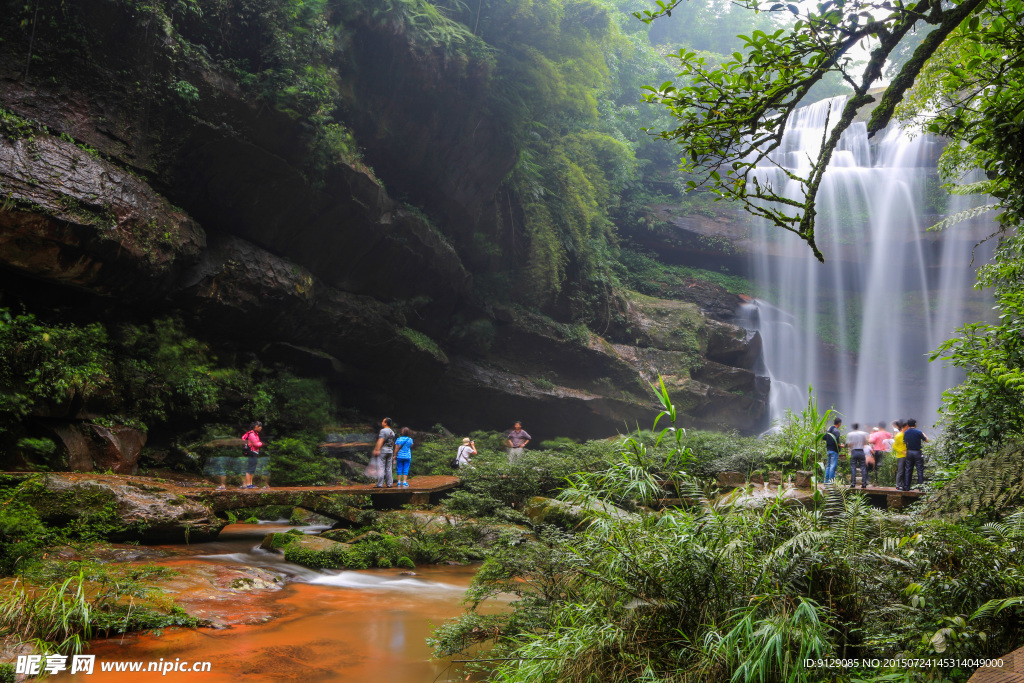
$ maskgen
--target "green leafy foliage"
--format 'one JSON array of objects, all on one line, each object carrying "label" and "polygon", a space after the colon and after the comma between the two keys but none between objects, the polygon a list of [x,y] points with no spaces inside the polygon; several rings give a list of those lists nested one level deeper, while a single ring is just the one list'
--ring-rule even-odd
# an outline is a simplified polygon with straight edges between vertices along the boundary
[{"label": "green leafy foliage", "polygon": [[61,403],[96,396],[111,385],[112,361],[104,327],[97,323],[84,326],[70,325],[47,325],[31,314],[12,315],[8,309],[0,309],[0,424],[14,422],[25,415],[36,405],[53,402]]},{"label": "green leafy foliage", "polygon": [[321,454],[316,442],[298,438],[284,438],[275,441],[272,446],[267,447],[271,451],[270,470],[270,480],[273,486],[321,486],[335,484],[341,480],[340,467],[336,460]]},{"label": "green leafy foliage", "polygon": [[1014,441],[985,457],[968,462],[957,475],[929,498],[927,508],[929,513],[955,519],[967,517],[988,517],[997,518],[1024,505],[1024,449],[1019,441]]},{"label": "green leafy foliage", "polygon": [[[661,386],[663,430],[655,433],[655,444],[669,443],[672,483],[693,502],[690,508],[653,512],[639,506],[630,516],[597,510],[591,523],[568,532],[540,526],[536,539],[495,544],[468,593],[468,614],[439,628],[432,641],[438,655],[463,652],[484,641],[494,644],[481,659],[491,680],[727,681],[745,680],[790,681],[848,680],[804,665],[803,660],[834,657],[853,651],[880,664],[856,671],[863,680],[966,680],[971,672],[944,657],[995,657],[1018,646],[1024,574],[1016,553],[1024,534],[1019,518],[985,528],[985,536],[955,524],[894,516],[872,509],[864,497],[832,487],[816,511],[769,502],[762,510],[715,509],[701,496],[688,472],[695,460],[671,422],[675,409]],[[647,500],[664,476],[640,438],[625,440],[619,459],[602,471],[576,474],[562,498],[604,501]],[[930,665],[913,671],[885,666],[886,657],[919,657]],[[508,610],[489,615],[478,608],[496,597],[513,596]]]},{"label": "green leafy foliage", "polygon": [[51,536],[34,509],[23,501],[10,499],[7,490],[0,490],[0,553],[0,576],[12,575],[20,566],[25,566],[35,560]]},{"label": "green leafy foliage", "polygon": [[943,454],[949,463],[969,460],[991,452],[1007,439],[1019,436],[1024,419],[1024,280],[1024,240],[1018,232],[1003,238],[992,262],[980,269],[977,286],[994,288],[997,323],[971,323],[960,329],[957,336],[942,344],[932,355],[933,360],[941,359],[968,372],[964,383],[944,393],[942,425],[947,429],[943,442]]}]

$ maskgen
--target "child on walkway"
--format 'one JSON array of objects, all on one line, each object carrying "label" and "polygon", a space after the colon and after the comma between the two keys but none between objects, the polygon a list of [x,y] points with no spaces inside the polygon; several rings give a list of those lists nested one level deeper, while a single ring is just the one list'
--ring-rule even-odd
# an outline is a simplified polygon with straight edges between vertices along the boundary
[{"label": "child on walkway", "polygon": [[397,479],[396,485],[399,487],[408,487],[409,485],[407,480],[411,464],[411,452],[414,442],[411,436],[411,430],[407,427],[401,428],[401,435],[395,442],[395,446],[397,450],[396,457]]}]

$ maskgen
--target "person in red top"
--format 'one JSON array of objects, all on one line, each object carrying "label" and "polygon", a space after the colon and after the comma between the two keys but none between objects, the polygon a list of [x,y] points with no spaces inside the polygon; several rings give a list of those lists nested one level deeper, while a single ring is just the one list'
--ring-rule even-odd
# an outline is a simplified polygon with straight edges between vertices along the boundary
[{"label": "person in red top", "polygon": [[249,489],[256,488],[253,482],[253,477],[256,471],[259,457],[259,450],[263,445],[258,435],[262,430],[262,422],[257,421],[252,423],[250,430],[243,435],[242,440],[247,457],[247,463],[245,471],[245,479],[243,485],[239,488],[245,488]]},{"label": "person in red top", "polygon": [[882,461],[889,449],[889,444],[885,442],[893,438],[891,434],[885,430],[885,422],[880,422],[878,427],[874,428],[868,439],[873,451],[875,462],[875,469],[876,471],[881,467]]}]

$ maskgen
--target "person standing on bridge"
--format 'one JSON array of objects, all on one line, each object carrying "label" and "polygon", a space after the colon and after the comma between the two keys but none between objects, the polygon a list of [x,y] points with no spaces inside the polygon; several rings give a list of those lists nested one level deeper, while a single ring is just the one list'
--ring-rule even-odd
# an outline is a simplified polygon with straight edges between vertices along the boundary
[{"label": "person standing on bridge", "polygon": [[917,470],[917,487],[920,488],[924,481],[923,443],[928,442],[928,438],[921,430],[917,429],[916,419],[907,419],[907,428],[903,434],[903,440],[906,447],[906,464],[904,470],[903,490],[910,490],[915,466]]},{"label": "person standing on bridge", "polygon": [[396,439],[395,446],[397,450],[396,457],[397,480],[396,485],[400,487],[408,487],[409,485],[407,480],[411,464],[411,449],[414,444],[411,434],[411,430],[407,427],[401,428],[401,436]]},{"label": "person standing on bridge", "polygon": [[508,457],[509,462],[513,463],[525,453],[525,449],[532,437],[522,427],[522,423],[516,420],[513,430],[507,434]]},{"label": "person standing on bridge", "polygon": [[876,472],[880,469],[883,459],[886,455],[891,445],[887,442],[893,437],[885,428],[885,422],[880,422],[877,428],[873,429],[871,434],[868,439],[871,444],[875,460],[875,468]]},{"label": "person standing on bridge", "polygon": [[393,481],[392,464],[396,436],[393,427],[393,419],[386,417],[382,420],[377,442],[374,448],[371,462],[376,465],[377,473],[377,479],[376,488],[386,487],[391,489]]},{"label": "person standing on bridge", "polygon": [[257,470],[260,453],[260,449],[263,445],[259,436],[263,426],[261,421],[256,421],[251,424],[250,430],[245,433],[242,438],[244,455],[247,459],[245,470],[244,482],[240,488],[245,488],[247,489],[256,488],[253,482],[253,477]]},{"label": "person standing on bridge", "polygon": [[846,439],[846,444],[849,454],[851,474],[850,488],[855,488],[857,483],[857,472],[859,468],[862,472],[861,483],[861,488],[867,488],[868,484],[868,477],[865,448],[868,441],[868,434],[860,430],[858,423],[852,423],[852,431],[848,433]]},{"label": "person standing on bridge", "polygon": [[842,423],[842,418],[836,417],[833,421],[833,426],[828,429],[824,435],[825,445],[826,443],[827,458],[825,474],[825,483],[832,483],[835,478],[838,465],[840,449],[844,447],[840,430]]},{"label": "person standing on bridge", "polygon": [[900,419],[893,423],[894,425],[895,435],[893,441],[893,452],[896,459],[896,490],[906,490],[903,483],[906,463],[906,446],[904,442],[904,433],[908,427],[904,420]]}]

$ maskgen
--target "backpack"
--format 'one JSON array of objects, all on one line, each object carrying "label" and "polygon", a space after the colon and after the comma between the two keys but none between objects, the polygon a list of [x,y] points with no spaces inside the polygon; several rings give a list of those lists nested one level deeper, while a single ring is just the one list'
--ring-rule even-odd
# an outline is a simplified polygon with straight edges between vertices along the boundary
[{"label": "backpack", "polygon": [[463,452],[463,448],[467,448],[464,446],[460,446],[455,457],[451,462],[450,465],[452,469],[461,469],[461,456]]},{"label": "backpack", "polygon": [[254,454],[250,447],[248,439],[249,435],[253,433],[253,430],[249,430],[241,437],[243,441],[243,456],[247,456],[246,457],[254,455]]}]

